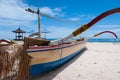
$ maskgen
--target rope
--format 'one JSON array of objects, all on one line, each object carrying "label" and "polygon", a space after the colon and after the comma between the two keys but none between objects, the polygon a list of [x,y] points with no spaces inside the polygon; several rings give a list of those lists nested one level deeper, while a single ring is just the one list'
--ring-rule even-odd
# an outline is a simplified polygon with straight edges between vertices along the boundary
[{"label": "rope", "polygon": [[60,59],[62,58],[62,50],[63,46],[62,48],[63,43],[62,39],[60,43],[58,41],[59,47],[58,51]]}]

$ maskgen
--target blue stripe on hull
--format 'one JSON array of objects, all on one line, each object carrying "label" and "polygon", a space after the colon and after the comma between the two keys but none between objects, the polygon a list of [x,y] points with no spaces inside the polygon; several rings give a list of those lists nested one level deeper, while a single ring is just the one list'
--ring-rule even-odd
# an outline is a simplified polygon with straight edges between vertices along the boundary
[{"label": "blue stripe on hull", "polygon": [[80,50],[75,52],[68,56],[55,61],[47,63],[37,64],[31,66],[29,70],[31,75],[34,76],[36,76],[44,73],[54,69],[66,62],[76,55],[81,51],[85,48],[80,49]]}]

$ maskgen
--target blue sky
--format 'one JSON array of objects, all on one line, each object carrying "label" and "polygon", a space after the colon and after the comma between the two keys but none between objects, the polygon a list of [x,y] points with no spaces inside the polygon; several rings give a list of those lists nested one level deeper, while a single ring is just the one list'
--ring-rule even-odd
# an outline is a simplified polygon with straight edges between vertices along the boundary
[{"label": "blue sky", "polygon": [[[64,20],[68,20],[73,21],[71,22],[70,23],[60,22],[43,16],[39,17],[41,18],[41,28],[42,32],[45,28],[46,29],[52,33],[47,34],[47,37],[50,38],[62,38],[68,35],[78,28],[79,26],[77,25],[81,25],[86,24],[99,15],[104,12],[111,9],[120,7],[120,0],[0,0],[0,39],[5,39],[5,38],[9,39],[13,39],[14,38],[14,34],[10,31],[15,30],[19,27],[20,27],[27,32],[26,35],[27,36],[31,33],[27,33],[30,32],[32,30],[37,31],[37,15],[25,11],[26,8],[30,8],[36,11],[39,6],[41,13],[47,14],[51,16],[59,18]],[[120,37],[120,15],[119,13],[108,16],[97,23],[91,28],[82,34],[80,36],[89,37],[101,31],[108,30],[110,30],[114,32]],[[108,34],[105,34],[98,37],[103,38],[109,37],[113,38],[114,37]],[[73,22],[77,22],[79,24],[73,23],[71,23]],[[42,37],[44,37],[43,35],[42,33]]]}]

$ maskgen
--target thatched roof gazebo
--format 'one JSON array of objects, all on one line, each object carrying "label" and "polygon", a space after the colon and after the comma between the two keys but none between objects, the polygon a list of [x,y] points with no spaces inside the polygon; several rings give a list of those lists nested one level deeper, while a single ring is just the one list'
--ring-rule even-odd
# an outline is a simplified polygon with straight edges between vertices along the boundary
[{"label": "thatched roof gazebo", "polygon": [[15,33],[15,39],[13,40],[22,41],[23,40],[24,34],[25,33],[27,32],[23,31],[19,26],[19,28],[11,32]]}]

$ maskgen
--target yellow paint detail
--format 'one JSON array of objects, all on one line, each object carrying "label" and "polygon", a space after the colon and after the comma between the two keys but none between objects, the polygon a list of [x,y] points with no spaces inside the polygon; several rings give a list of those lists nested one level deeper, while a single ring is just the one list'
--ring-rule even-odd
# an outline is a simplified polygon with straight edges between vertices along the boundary
[{"label": "yellow paint detail", "polygon": [[86,25],[82,25],[80,28],[73,32],[73,35],[76,36],[81,33],[87,30],[89,27],[85,24]]},{"label": "yellow paint detail", "polygon": [[93,36],[96,37],[101,34],[97,34]]}]

